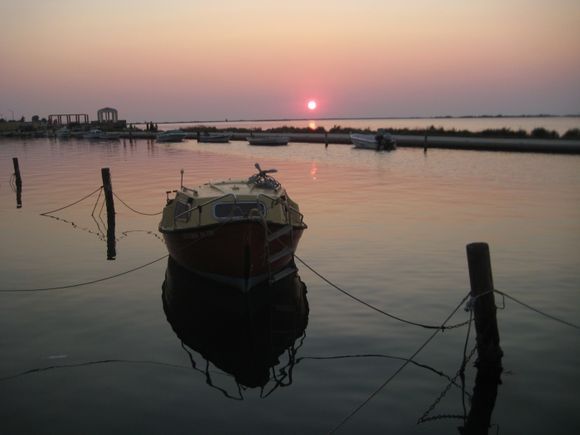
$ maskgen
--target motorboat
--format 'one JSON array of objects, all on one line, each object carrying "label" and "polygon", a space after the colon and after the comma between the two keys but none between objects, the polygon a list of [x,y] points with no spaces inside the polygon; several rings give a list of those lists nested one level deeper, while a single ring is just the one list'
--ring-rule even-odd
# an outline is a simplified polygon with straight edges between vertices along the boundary
[{"label": "motorboat", "polygon": [[57,130],[56,130],[55,134],[57,138],[62,139],[67,139],[71,137],[71,130],[66,126],[65,126],[61,128]]},{"label": "motorboat", "polygon": [[91,140],[117,140],[120,138],[120,134],[111,132],[106,132],[99,129],[92,129],[83,135],[83,138]]},{"label": "motorboat", "polygon": [[159,133],[156,138],[157,142],[179,142],[183,141],[186,137],[187,135],[188,134],[180,130],[170,130]]},{"label": "motorboat", "polygon": [[303,232],[307,228],[297,203],[292,200],[280,183],[269,174],[278,172],[274,169],[264,170],[256,163],[257,173],[246,179],[231,179],[209,182],[193,188],[182,186],[171,199],[169,193],[159,227],[171,257],[182,266],[200,275],[237,288],[244,292],[263,282],[274,283],[295,271],[294,255]]},{"label": "motorboat", "polygon": [[232,135],[231,134],[205,133],[201,133],[203,134],[198,134],[197,139],[198,142],[203,143],[228,143]]},{"label": "motorboat", "polygon": [[351,133],[350,136],[351,141],[355,148],[364,149],[368,149],[380,151],[380,150],[391,151],[396,149],[396,142],[390,134],[381,129],[379,129],[376,135],[370,134],[361,134]]},{"label": "motorboat", "polygon": [[250,145],[263,146],[283,146],[288,144],[289,140],[289,136],[267,135],[269,136],[262,135],[257,136],[250,136],[246,138]]},{"label": "motorboat", "polygon": [[229,399],[244,400],[243,392],[249,388],[260,388],[260,397],[265,397],[281,386],[289,386],[293,380],[292,371],[297,361],[296,355],[303,342],[308,322],[309,310],[306,285],[296,272],[270,286],[264,283],[256,287],[249,293],[242,293],[230,287],[205,279],[182,267],[169,256],[162,288],[163,309],[170,324],[178,339],[179,347],[187,352],[193,372],[200,372],[206,380],[207,385],[220,391]]}]

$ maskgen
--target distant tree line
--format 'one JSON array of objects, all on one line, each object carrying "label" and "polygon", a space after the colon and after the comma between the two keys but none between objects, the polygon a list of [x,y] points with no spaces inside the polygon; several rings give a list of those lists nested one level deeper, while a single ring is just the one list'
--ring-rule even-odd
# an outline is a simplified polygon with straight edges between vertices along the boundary
[{"label": "distant tree line", "polygon": [[[552,130],[548,130],[542,127],[536,128],[529,132],[523,129],[513,130],[509,128],[491,129],[487,129],[480,131],[476,131],[438,128],[434,126],[426,128],[411,129],[409,128],[384,128],[390,133],[396,135],[443,136],[468,137],[511,138],[561,139],[580,140],[580,128],[569,129],[562,136],[556,131]],[[214,126],[205,126],[201,125],[199,126],[183,128],[184,131],[193,132],[210,132],[225,131],[237,133],[263,132],[292,134],[293,133],[318,133],[322,134],[326,133],[337,134],[362,133],[373,134],[377,132],[369,128],[360,129],[335,125],[331,128],[327,130],[321,126],[314,129],[307,127],[281,126],[267,129],[257,128],[249,128],[231,127],[220,129]]]}]

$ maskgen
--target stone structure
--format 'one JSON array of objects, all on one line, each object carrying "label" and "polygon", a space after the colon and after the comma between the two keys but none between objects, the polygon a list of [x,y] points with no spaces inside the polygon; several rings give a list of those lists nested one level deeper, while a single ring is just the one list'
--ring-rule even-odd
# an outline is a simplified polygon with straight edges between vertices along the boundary
[{"label": "stone structure", "polygon": [[49,124],[58,125],[67,125],[72,123],[85,124],[89,124],[89,118],[87,114],[50,114],[48,120]]},{"label": "stone structure", "polygon": [[99,110],[98,110],[97,114],[98,122],[100,123],[109,122],[113,123],[118,121],[118,112],[116,109],[107,107]]}]

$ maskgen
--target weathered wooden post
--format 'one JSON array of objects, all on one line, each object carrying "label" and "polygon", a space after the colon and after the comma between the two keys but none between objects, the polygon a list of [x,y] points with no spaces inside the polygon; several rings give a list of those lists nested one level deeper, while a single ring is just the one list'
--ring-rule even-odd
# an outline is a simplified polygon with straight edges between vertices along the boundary
[{"label": "weathered wooden post", "polygon": [[18,158],[14,157],[13,160],[14,171],[16,186],[19,188],[23,187],[22,186],[22,182],[20,170],[19,165]]},{"label": "weathered wooden post", "polygon": [[14,157],[13,160],[14,171],[15,179],[16,190],[17,208],[21,208],[22,206],[22,196],[21,198],[22,190],[22,182],[19,165],[18,158]]},{"label": "weathered wooden post", "polygon": [[477,340],[478,359],[476,365],[482,367],[500,368],[503,352],[499,343],[499,333],[497,323],[495,299],[489,247],[487,243],[479,242],[466,245],[472,298],[475,298],[473,307]]},{"label": "weathered wooden post", "polygon": [[427,134],[425,134],[424,139],[424,153],[427,153],[428,147],[428,138]]},{"label": "weathered wooden post", "polygon": [[114,260],[116,257],[115,223],[115,213],[113,193],[109,168],[102,168],[101,170],[103,185],[107,214],[107,260]]},{"label": "weathered wooden post", "polygon": [[473,306],[476,331],[478,358],[476,363],[477,371],[470,411],[464,426],[458,428],[461,435],[487,435],[491,421],[491,417],[496,401],[498,386],[501,382],[500,376],[502,371],[501,360],[503,352],[499,344],[499,335],[497,323],[493,281],[488,243],[469,243],[466,248],[468,261],[472,298],[475,298]]}]

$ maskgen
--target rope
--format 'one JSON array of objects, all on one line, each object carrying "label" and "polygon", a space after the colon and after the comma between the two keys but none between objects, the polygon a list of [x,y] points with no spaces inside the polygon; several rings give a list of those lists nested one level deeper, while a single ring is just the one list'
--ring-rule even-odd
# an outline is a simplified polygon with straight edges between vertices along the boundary
[{"label": "rope", "polygon": [[77,204],[81,202],[90,197],[102,189],[102,185],[100,187],[91,193],[80,199],[72,203],[62,207],[54,210],[41,213],[41,217],[42,216],[54,213],[62,210]]},{"label": "rope", "polygon": [[30,369],[19,373],[3,377],[0,378],[0,382],[21,377],[32,374],[47,371],[59,369],[85,367],[95,365],[116,363],[139,364],[156,365],[165,367],[185,369],[189,369],[189,367],[181,365],[151,360],[138,360],[116,359],[107,359],[101,360],[70,364],[55,365]]},{"label": "rope", "polygon": [[129,270],[102,278],[80,283],[73,284],[55,287],[51,287],[30,289],[12,290],[14,289],[0,289],[0,292],[5,293],[32,292],[41,292],[58,290],[74,288],[98,283],[116,278],[133,272],[142,269],[162,260],[168,257],[170,255],[166,254],[166,255],[151,261],[143,265],[133,268]]},{"label": "rope", "polygon": [[539,314],[558,322],[576,329],[580,329],[580,326],[567,321],[561,319],[549,314],[544,312],[525,303],[506,293],[496,289],[494,289],[495,292],[521,305]]},{"label": "rope", "polygon": [[[15,289],[0,289],[0,293],[36,292],[50,291],[74,288],[97,283],[105,281],[119,277],[133,272],[142,269],[162,260],[169,257],[169,253],[163,256],[147,263],[124,272],[119,273],[102,278],[85,282],[55,287],[38,288],[14,290]],[[233,218],[233,207],[228,220],[223,222],[216,227],[215,231],[218,231],[231,221]],[[190,246],[200,241],[201,239],[194,240],[186,246]],[[182,248],[185,249],[186,245]],[[96,191],[92,193],[93,195]],[[80,200],[76,202],[77,204]]]},{"label": "rope", "polygon": [[440,325],[442,326],[423,324],[407,320],[384,311],[368,303],[344,290],[326,278],[309,265],[306,262],[296,255],[294,257],[321,279],[334,288],[347,296],[371,309],[395,320],[408,324],[428,329],[444,330],[458,328],[466,325],[471,321],[467,321],[449,326]]},{"label": "rope", "polygon": [[150,213],[141,212],[131,207],[125,202],[114,192],[113,191],[113,195],[124,205],[129,209],[134,212],[141,215],[150,216],[154,216],[162,214],[162,212]]},{"label": "rope", "polygon": [[468,293],[445,320],[442,324],[441,328],[436,329],[420,347],[380,386],[364,401],[340,422],[335,428],[330,431],[331,434],[336,432],[344,425],[359,411],[375,397],[380,392],[419,354],[435,337],[443,328],[443,327],[453,316],[465,302],[469,296]]}]

